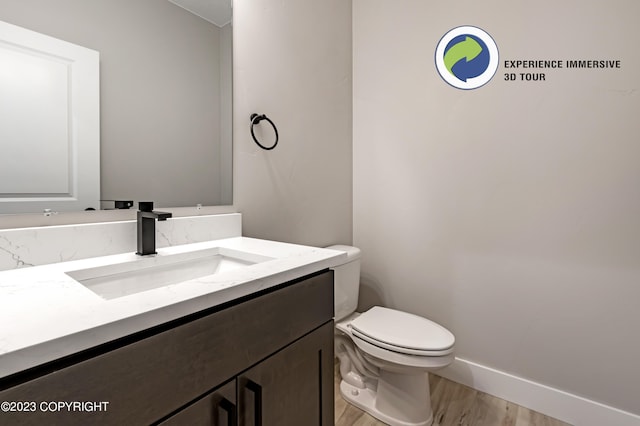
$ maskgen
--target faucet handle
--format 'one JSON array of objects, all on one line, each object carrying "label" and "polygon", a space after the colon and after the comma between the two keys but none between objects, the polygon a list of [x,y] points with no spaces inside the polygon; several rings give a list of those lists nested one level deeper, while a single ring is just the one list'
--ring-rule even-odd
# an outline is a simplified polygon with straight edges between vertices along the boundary
[{"label": "faucet handle", "polygon": [[139,210],[145,212],[152,212],[154,207],[154,203],[151,201],[139,201]]}]

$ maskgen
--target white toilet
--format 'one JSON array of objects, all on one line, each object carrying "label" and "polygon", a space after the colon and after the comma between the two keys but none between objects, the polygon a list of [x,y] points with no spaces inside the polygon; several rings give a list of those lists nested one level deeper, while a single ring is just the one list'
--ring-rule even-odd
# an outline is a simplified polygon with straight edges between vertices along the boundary
[{"label": "white toilet", "polygon": [[340,362],[341,383],[340,388],[342,396],[349,402],[391,426],[430,426],[433,420],[427,372],[447,366],[454,360],[453,349],[455,339],[452,333],[443,327],[425,318],[404,312],[376,306],[363,313],[355,312],[358,300],[360,271],[360,249],[350,246],[336,245],[327,248],[347,252],[348,257],[345,263],[334,268],[335,290],[335,354]]}]

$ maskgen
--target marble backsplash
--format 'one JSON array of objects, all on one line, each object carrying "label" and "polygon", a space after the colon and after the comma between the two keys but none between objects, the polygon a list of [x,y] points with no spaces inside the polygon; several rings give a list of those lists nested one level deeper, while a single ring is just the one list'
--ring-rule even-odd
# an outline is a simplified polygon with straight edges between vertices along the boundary
[{"label": "marble backsplash", "polygon": [[[136,220],[128,221],[67,225],[0,230],[0,271],[121,253],[136,252]],[[177,217],[156,223],[156,248],[241,236],[241,214],[237,213],[184,217]]]}]

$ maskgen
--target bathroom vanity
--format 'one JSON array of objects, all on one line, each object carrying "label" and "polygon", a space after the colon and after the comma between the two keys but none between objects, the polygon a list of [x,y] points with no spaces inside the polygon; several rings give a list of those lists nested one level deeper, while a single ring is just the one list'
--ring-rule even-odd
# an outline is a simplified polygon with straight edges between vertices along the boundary
[{"label": "bathroom vanity", "polygon": [[[79,276],[113,273],[112,265],[125,265],[147,260],[132,257],[130,253],[42,266],[0,273],[0,305],[3,330],[0,342],[0,400],[9,402],[0,413],[1,424],[64,424],[263,425],[333,425],[333,272],[329,268],[342,259],[342,252],[240,237],[159,249],[154,262],[166,266],[162,260],[198,252],[243,253],[262,260],[242,267],[156,288],[122,294],[100,294]],[[62,294],[59,299],[46,299],[57,291]],[[20,286],[9,284],[20,277]],[[67,299],[66,307],[55,304]]]}]

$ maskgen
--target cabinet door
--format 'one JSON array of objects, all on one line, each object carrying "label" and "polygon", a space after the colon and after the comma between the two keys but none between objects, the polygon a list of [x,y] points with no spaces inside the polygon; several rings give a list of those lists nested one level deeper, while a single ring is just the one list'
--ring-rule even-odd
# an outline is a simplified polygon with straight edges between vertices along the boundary
[{"label": "cabinet door", "polygon": [[159,426],[182,426],[186,425],[195,426],[235,426],[237,417],[236,402],[236,380],[234,379],[193,403],[162,422],[158,423]]},{"label": "cabinet door", "polygon": [[334,328],[332,320],[237,377],[239,426],[334,426],[333,367],[333,342]]}]

